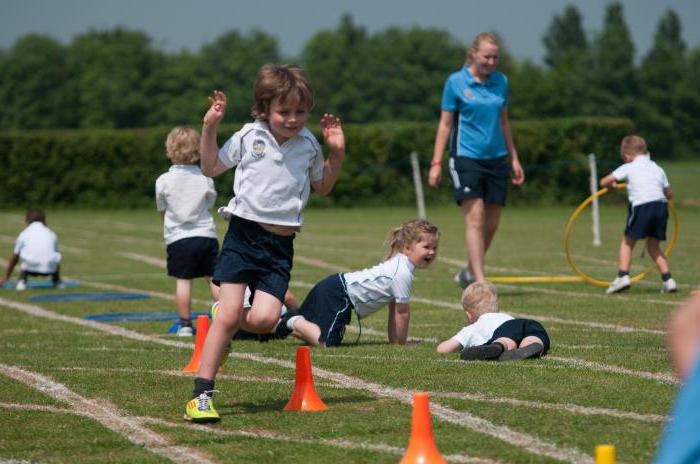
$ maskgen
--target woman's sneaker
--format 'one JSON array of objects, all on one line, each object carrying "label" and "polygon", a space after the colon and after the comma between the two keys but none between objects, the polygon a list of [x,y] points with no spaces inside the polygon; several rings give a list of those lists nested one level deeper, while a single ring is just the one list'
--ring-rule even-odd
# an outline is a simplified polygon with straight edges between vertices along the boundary
[{"label": "woman's sneaker", "polygon": [[670,278],[662,283],[661,293],[672,293],[677,291],[677,286],[676,281],[672,278]]},{"label": "woman's sneaker", "polygon": [[16,291],[22,291],[26,290],[27,287],[26,282],[24,279],[21,279],[17,281],[16,288],[15,286]]},{"label": "woman's sneaker", "polygon": [[453,281],[463,289],[476,281],[476,279],[472,273],[465,267],[458,272],[453,278]]},{"label": "woman's sneaker", "polygon": [[628,274],[620,277],[616,277],[607,289],[605,294],[612,294],[621,292],[629,289],[631,285],[631,280]]},{"label": "woman's sneaker", "polygon": [[214,407],[213,402],[211,397],[205,393],[201,393],[199,396],[191,400],[187,404],[184,419],[196,423],[212,423],[217,422],[221,419]]}]

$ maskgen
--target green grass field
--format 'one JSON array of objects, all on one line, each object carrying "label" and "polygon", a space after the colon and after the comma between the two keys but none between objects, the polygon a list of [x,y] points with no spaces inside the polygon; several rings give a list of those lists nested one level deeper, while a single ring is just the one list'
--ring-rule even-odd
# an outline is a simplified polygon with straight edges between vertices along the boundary
[{"label": "green grass field", "polygon": [[[82,283],[62,293],[104,291],[152,292],[149,300],[58,303],[29,301],[29,297],[59,293],[53,289],[0,290],[0,414],[0,460],[43,462],[269,462],[300,463],[343,462],[398,462],[409,441],[412,391],[430,391],[435,441],[448,462],[508,463],[591,462],[595,445],[614,443],[619,462],[650,462],[677,388],[662,335],[672,310],[698,283],[700,272],[700,209],[693,206],[679,207],[680,235],[669,262],[682,291],[662,296],[657,272],[623,295],[605,296],[602,288],[583,284],[498,284],[502,310],[541,319],[552,337],[552,350],[544,359],[513,363],[461,362],[456,355],[437,355],[436,343],[453,335],[466,321],[458,305],[460,291],[450,280],[465,258],[462,220],[456,207],[429,208],[428,215],[441,229],[440,259],[426,270],[418,270],[412,296],[409,346],[390,346],[386,340],[386,310],[363,321],[360,341],[355,318],[342,348],[312,351],[316,388],[330,410],[314,413],[282,412],[293,388],[295,340],[238,343],[217,383],[216,405],[223,418],[219,425],[193,426],[181,418],[192,388],[192,376],[180,372],[191,356],[193,344],[166,333],[173,321],[86,323],[84,316],[109,313],[174,311],[174,282],[165,275],[161,224],[156,211],[48,211],[48,224],[58,233],[64,256],[63,274]],[[335,270],[358,269],[375,264],[386,254],[383,242],[389,229],[416,214],[411,208],[308,210],[304,231],[298,236],[291,288],[301,301],[311,285]],[[509,207],[504,213],[502,226],[487,260],[488,274],[518,276],[571,275],[561,245],[564,226],[573,208]],[[616,274],[616,252],[626,213],[623,204],[602,207],[603,247],[592,248],[589,220],[584,214],[572,235],[572,254],[586,272],[608,281]],[[8,258],[23,221],[22,212],[0,212],[0,257]],[[208,311],[206,285],[195,283],[195,311]],[[651,261],[639,249],[634,256],[638,271]],[[219,222],[218,231],[221,238],[226,224]]]}]

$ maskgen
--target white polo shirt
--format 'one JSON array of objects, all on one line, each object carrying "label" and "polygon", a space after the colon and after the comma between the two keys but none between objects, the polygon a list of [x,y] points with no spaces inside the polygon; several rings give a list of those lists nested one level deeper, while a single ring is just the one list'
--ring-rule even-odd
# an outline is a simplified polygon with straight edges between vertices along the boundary
[{"label": "white polo shirt", "polygon": [[363,318],[375,312],[392,301],[402,304],[409,303],[415,267],[405,254],[398,253],[389,259],[373,267],[355,272],[343,273],[346,284],[347,292],[359,318]]},{"label": "white polo shirt", "polygon": [[657,201],[667,201],[663,190],[670,185],[664,170],[651,160],[649,154],[643,155],[639,154],[630,162],[622,165],[613,171],[613,176],[617,182],[626,182],[629,199],[629,201],[633,207],[647,203]]},{"label": "white polo shirt", "polygon": [[168,171],[157,178],[155,187],[157,211],[165,211],[163,232],[166,244],[170,244],[181,239],[193,237],[202,237],[217,238],[214,220],[209,210],[215,203],[217,196],[212,179],[204,176],[198,166],[192,165],[172,165]]},{"label": "white polo shirt", "polygon": [[28,225],[18,236],[15,243],[14,253],[19,256],[22,270],[40,273],[54,273],[61,261],[61,255],[58,251],[58,242],[56,234],[40,221],[35,221]]},{"label": "white polo shirt", "polygon": [[313,134],[305,128],[281,145],[277,143],[266,121],[257,120],[245,125],[228,140],[219,151],[219,160],[228,168],[236,167],[233,189],[234,196],[226,207],[219,210],[225,216],[232,214],[253,221],[286,226],[301,226],[303,222],[303,209],[307,204],[310,191],[310,181],[322,181],[324,159],[320,145]]},{"label": "white polo shirt", "polygon": [[454,336],[451,339],[460,343],[463,348],[482,345],[491,339],[496,329],[506,321],[515,319],[507,313],[497,312],[495,313],[486,313],[482,315],[473,323],[463,328]]}]

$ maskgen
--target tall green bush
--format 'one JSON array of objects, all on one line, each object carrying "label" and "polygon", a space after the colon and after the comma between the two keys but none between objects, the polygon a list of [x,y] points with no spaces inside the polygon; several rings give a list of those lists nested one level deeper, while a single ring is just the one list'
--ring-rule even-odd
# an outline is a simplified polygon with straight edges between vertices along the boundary
[{"label": "tall green bush", "polygon": [[[154,180],[170,166],[164,151],[164,141],[169,128],[127,130],[0,131],[0,208],[39,206],[123,207],[154,206]],[[588,186],[587,153],[596,153],[602,161],[602,171],[612,167],[619,159],[617,148],[622,137],[632,131],[632,123],[627,119],[574,118],[536,121],[518,121],[513,124],[514,137],[528,178],[522,187],[512,188],[508,202],[575,202],[585,196]],[[312,196],[312,205],[406,205],[415,202],[409,153],[416,150],[420,157],[424,184],[431,156],[436,123],[375,123],[346,126],[347,154],[342,173],[332,194],[327,197]],[[426,187],[426,199],[429,203],[451,201],[449,174],[444,169],[442,185],[437,191]],[[233,176],[230,172],[216,179],[220,205],[226,203],[231,195]],[[239,126],[225,125],[219,130],[219,144],[223,143]],[[312,128],[320,140],[320,129]]]}]

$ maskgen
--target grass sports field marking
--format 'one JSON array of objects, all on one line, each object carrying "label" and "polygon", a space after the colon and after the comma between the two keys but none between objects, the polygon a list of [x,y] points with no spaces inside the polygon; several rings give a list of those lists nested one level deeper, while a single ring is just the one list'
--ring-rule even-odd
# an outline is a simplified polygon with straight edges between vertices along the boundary
[{"label": "grass sports field marking", "polygon": [[[308,439],[289,435],[285,435],[257,429],[255,431],[241,430],[223,430],[196,424],[186,424],[150,418],[144,418],[144,421],[152,424],[180,428],[185,428],[199,430],[208,434],[213,434],[221,436],[231,436],[262,439],[277,440],[285,442],[292,442],[317,446],[322,445],[344,449],[349,449],[366,450],[394,454],[401,456],[405,453],[406,449],[385,444],[373,443],[360,443],[339,439]],[[444,455],[441,457],[450,462],[479,464],[496,464],[498,461],[461,455]]]},{"label": "grass sports field marking", "polygon": [[[449,423],[469,428],[479,433],[485,434],[535,454],[575,463],[593,463],[592,458],[579,450],[565,447],[558,447],[554,444],[530,435],[510,429],[509,427],[496,425],[487,420],[465,412],[456,411],[434,402],[431,406],[431,414]],[[57,320],[89,327],[114,335],[141,341],[192,349],[193,344],[157,338],[120,327],[77,318],[56,313],[37,306],[0,298],[0,305],[15,309],[34,316]],[[381,397],[399,401],[410,406],[413,404],[412,390],[394,388],[371,382],[364,381],[345,374],[333,372],[326,369],[314,368],[314,376],[335,382],[347,388],[367,391]],[[295,370],[295,363],[287,361],[249,353],[234,353],[229,356],[265,364],[271,364]]]},{"label": "grass sports field marking", "polygon": [[105,401],[96,401],[81,396],[69,389],[64,385],[56,382],[45,376],[10,365],[0,363],[0,374],[9,377],[43,393],[52,398],[68,403],[75,414],[89,418],[98,422],[109,429],[121,435],[133,443],[177,463],[214,463],[209,457],[195,449],[177,445],[166,437],[158,434],[143,426],[137,420]]},{"label": "grass sports field marking", "polygon": [[117,255],[148,264],[161,268],[167,268],[167,261],[163,259],[135,253],[127,252],[118,252]]},{"label": "grass sports field marking", "polygon": [[606,408],[589,407],[566,403],[554,403],[506,398],[477,394],[450,392],[434,392],[431,396],[443,398],[450,398],[501,404],[508,404],[516,406],[522,406],[541,409],[548,409],[566,411],[574,414],[607,416],[612,417],[635,420],[645,422],[657,422],[664,423],[669,417],[653,414],[643,414]]},{"label": "grass sports field marking", "polygon": [[553,361],[562,362],[572,366],[587,369],[603,371],[639,377],[657,381],[663,383],[673,385],[679,384],[678,379],[672,374],[649,372],[635,370],[588,361],[578,359],[553,356],[548,356],[544,358]]}]

